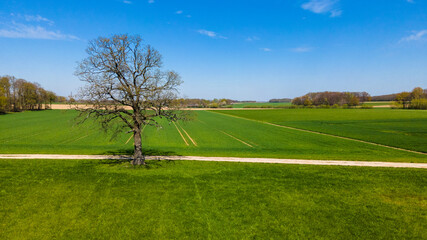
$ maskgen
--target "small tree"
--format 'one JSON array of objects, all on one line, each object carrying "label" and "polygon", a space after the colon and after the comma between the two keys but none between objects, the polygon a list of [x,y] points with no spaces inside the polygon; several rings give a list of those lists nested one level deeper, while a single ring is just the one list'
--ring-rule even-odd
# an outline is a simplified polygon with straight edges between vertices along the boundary
[{"label": "small tree", "polygon": [[88,57],[81,62],[75,74],[83,81],[86,82],[86,86],[79,92],[79,100],[84,100],[88,104],[84,107],[76,107],[80,112],[80,117],[97,119],[105,130],[114,126],[119,130],[126,128],[133,133],[134,141],[134,152],[132,164],[137,165],[145,164],[145,158],[142,151],[142,144],[141,133],[144,125],[151,125],[159,127],[159,118],[164,118],[170,121],[176,121],[183,117],[183,113],[176,111],[175,103],[177,88],[181,83],[179,75],[175,72],[162,70],[162,59],[160,53],[148,45],[144,44],[140,36],[130,36],[126,35],[115,35],[109,38],[101,37],[90,42],[87,51]]},{"label": "small tree", "polygon": [[424,97],[424,90],[420,87],[416,87],[416,89],[415,87],[411,93],[411,96],[412,100],[415,99],[419,99]]},{"label": "small tree", "polygon": [[411,93],[409,92],[402,92],[398,94],[397,93],[396,100],[400,105],[401,103],[404,109],[408,107],[411,100]]}]

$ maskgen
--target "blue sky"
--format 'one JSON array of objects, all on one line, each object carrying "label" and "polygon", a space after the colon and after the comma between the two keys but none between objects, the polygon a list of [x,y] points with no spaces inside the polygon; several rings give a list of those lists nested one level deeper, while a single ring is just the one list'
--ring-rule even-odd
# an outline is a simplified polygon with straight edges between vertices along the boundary
[{"label": "blue sky", "polygon": [[181,90],[182,96],[194,98],[228,98],[240,100],[268,100],[272,98],[295,97],[311,91],[366,91],[374,95],[385,94],[408,90],[418,86],[427,88],[427,0],[235,0],[231,1],[213,0],[177,0],[173,1],[161,0],[67,0],[35,1],[1,0],[0,5],[0,75],[11,75],[40,83],[44,87],[66,97],[83,85],[73,74],[78,61],[84,58],[88,41],[97,37],[123,33],[140,35],[163,55],[165,68],[177,71],[184,81]]}]

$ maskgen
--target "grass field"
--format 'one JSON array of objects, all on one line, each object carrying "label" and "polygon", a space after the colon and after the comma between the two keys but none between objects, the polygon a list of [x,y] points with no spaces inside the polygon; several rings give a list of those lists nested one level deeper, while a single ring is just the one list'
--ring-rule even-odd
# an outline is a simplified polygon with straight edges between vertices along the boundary
[{"label": "grass field", "polygon": [[0,160],[0,239],[192,239],[426,239],[427,219],[427,180],[425,170],[403,169],[334,167],[328,166],[306,166],[263,164],[178,161],[170,162],[149,162],[150,168],[131,168],[127,165],[89,160]]},{"label": "grass field", "polygon": [[[307,159],[383,161],[406,162],[427,162],[427,156],[346,140],[310,133],[302,132],[233,117],[215,112],[197,111],[197,120],[184,123],[165,125],[163,129],[148,127],[144,129],[143,147],[148,155],[181,155],[206,156],[259,157]],[[73,118],[77,112],[71,111],[50,110],[52,111],[29,112],[9,114],[0,117],[0,153],[46,153],[69,154],[131,154],[133,150],[133,142],[129,133],[120,135],[115,139],[109,142],[109,137],[92,124],[77,126],[73,125]],[[282,113],[292,113],[296,110],[264,110],[260,116],[278,116]],[[343,114],[352,112],[357,114],[359,110],[334,110],[337,115],[349,116]],[[239,110],[237,111],[224,112],[228,114],[256,114],[257,112]],[[318,109],[297,109],[317,113]],[[314,122],[316,115],[310,115]],[[395,124],[402,126],[398,120]],[[393,137],[400,138],[396,133]],[[425,141],[422,136],[419,141]]]},{"label": "grass field", "polygon": [[234,111],[218,111],[223,114],[227,114],[240,117],[273,123],[280,125],[288,126],[353,138],[382,144],[397,147],[419,151],[423,152],[427,152],[427,111],[421,110],[375,109],[287,109],[285,110],[272,110],[264,111],[256,110]]},{"label": "grass field", "polygon": [[372,101],[370,102],[364,102],[363,105],[374,106],[380,106],[393,105],[393,101]]},{"label": "grass field", "polygon": [[237,103],[230,105],[234,108],[277,108],[284,107],[292,105],[290,102],[286,103],[272,103],[266,102],[264,103],[257,102],[253,103]]}]

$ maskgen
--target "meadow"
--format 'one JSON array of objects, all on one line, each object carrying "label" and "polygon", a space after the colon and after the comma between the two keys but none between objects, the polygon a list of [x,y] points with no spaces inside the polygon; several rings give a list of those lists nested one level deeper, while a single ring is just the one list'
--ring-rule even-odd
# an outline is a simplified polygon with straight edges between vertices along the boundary
[{"label": "meadow", "polygon": [[[408,169],[244,163],[185,161],[149,161],[146,167],[133,167],[127,161],[111,160],[0,160],[0,239],[247,239],[425,239],[427,224],[427,181],[425,169]],[[144,152],[149,155],[178,155],[256,157],[414,162],[427,162],[427,156],[369,144],[270,125],[267,122],[322,131],[335,130],[334,134],[358,137],[357,131],[375,136],[377,140],[386,144],[389,137],[401,142],[402,147],[425,151],[426,111],[342,109],[270,109],[262,110],[194,111],[194,121],[171,124],[164,123],[163,128],[145,127],[143,133]],[[93,121],[77,126],[74,119],[78,112],[68,110],[48,110],[0,115],[0,153],[111,154],[132,154],[133,142],[130,133],[121,133],[114,138],[100,130]],[[318,128],[323,125],[333,126],[329,128]]]},{"label": "meadow", "polygon": [[149,168],[132,168],[127,164],[111,161],[79,160],[0,160],[0,239],[7,239],[219,239],[425,239],[427,224],[426,214],[427,198],[425,170],[408,169],[281,165],[276,164],[230,163],[186,161],[149,161]]},{"label": "meadow", "polygon": [[379,109],[286,109],[286,111],[282,110],[272,110],[264,111],[256,110],[234,111],[217,111],[220,113],[243,118],[266,122],[303,129],[358,139],[381,144],[423,152],[427,153],[427,111],[421,110]]},{"label": "meadow", "polygon": [[[143,145],[146,155],[178,155],[201,156],[256,157],[303,159],[338,160],[392,161],[397,162],[427,162],[427,156],[338,138],[283,128],[245,119],[239,119],[229,114],[262,120],[266,117],[278,124],[284,123],[288,124],[291,115],[298,119],[289,122],[303,124],[298,126],[317,126],[314,124],[323,124],[324,120],[318,121],[319,116],[323,117],[329,115],[322,109],[287,109],[285,110],[266,110],[254,111],[250,110],[226,111],[196,111],[197,116],[195,120],[188,122],[180,122],[173,124],[164,123],[163,128],[145,127],[143,133]],[[104,133],[93,123],[89,122],[82,125],[76,125],[73,120],[77,113],[73,111],[50,110],[48,111],[15,113],[0,116],[0,153],[90,154],[132,154],[133,148],[133,140],[130,133],[122,133],[112,140],[109,134]],[[405,117],[405,115],[395,119],[390,126],[396,126],[418,134],[408,136],[394,132],[386,136],[403,142],[410,141],[407,145],[399,146],[410,148],[409,144],[413,142],[416,150],[424,150],[426,137],[421,133],[426,126],[422,126],[426,119],[424,112],[416,112],[413,116]],[[357,109],[325,109],[335,112],[335,122],[341,118],[358,119],[352,115],[362,116]],[[384,117],[385,112],[377,112],[377,110],[366,110],[375,115],[369,115],[370,121],[380,116]],[[351,131],[355,126],[344,128],[346,124],[340,123],[335,126],[339,130],[344,129],[345,134]],[[413,121],[421,126],[407,126],[407,121]],[[355,132],[360,131],[364,134],[363,129],[356,125]],[[275,122],[275,117],[280,120]],[[311,121],[300,119],[311,119]]]}]

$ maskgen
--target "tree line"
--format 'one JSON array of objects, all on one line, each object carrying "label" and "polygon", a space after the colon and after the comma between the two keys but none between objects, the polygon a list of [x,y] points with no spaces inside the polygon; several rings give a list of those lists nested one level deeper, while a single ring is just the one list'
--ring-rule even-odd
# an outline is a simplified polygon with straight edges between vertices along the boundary
[{"label": "tree line", "polygon": [[423,89],[419,87],[417,87],[412,90],[412,92],[403,92],[396,94],[395,101],[395,107],[406,109],[427,109],[427,89]]},{"label": "tree line", "polygon": [[292,105],[307,106],[358,106],[361,102],[370,101],[372,97],[366,92],[332,92],[327,91],[323,92],[318,92],[308,93],[303,96],[294,98],[292,101]]},{"label": "tree line", "polygon": [[224,99],[226,98],[220,99],[215,99],[211,100],[203,99],[196,99],[181,98],[174,100],[175,104],[181,107],[196,108],[218,108],[225,107],[229,106],[236,101],[229,99]]},{"label": "tree line", "polygon": [[23,79],[18,79],[12,76],[2,76],[0,79],[0,112],[4,113],[7,112],[16,112],[26,110],[34,110],[49,109],[52,103],[56,101],[61,101],[65,102],[67,98],[58,96],[51,91],[46,90],[39,85],[41,84],[29,82]]}]

